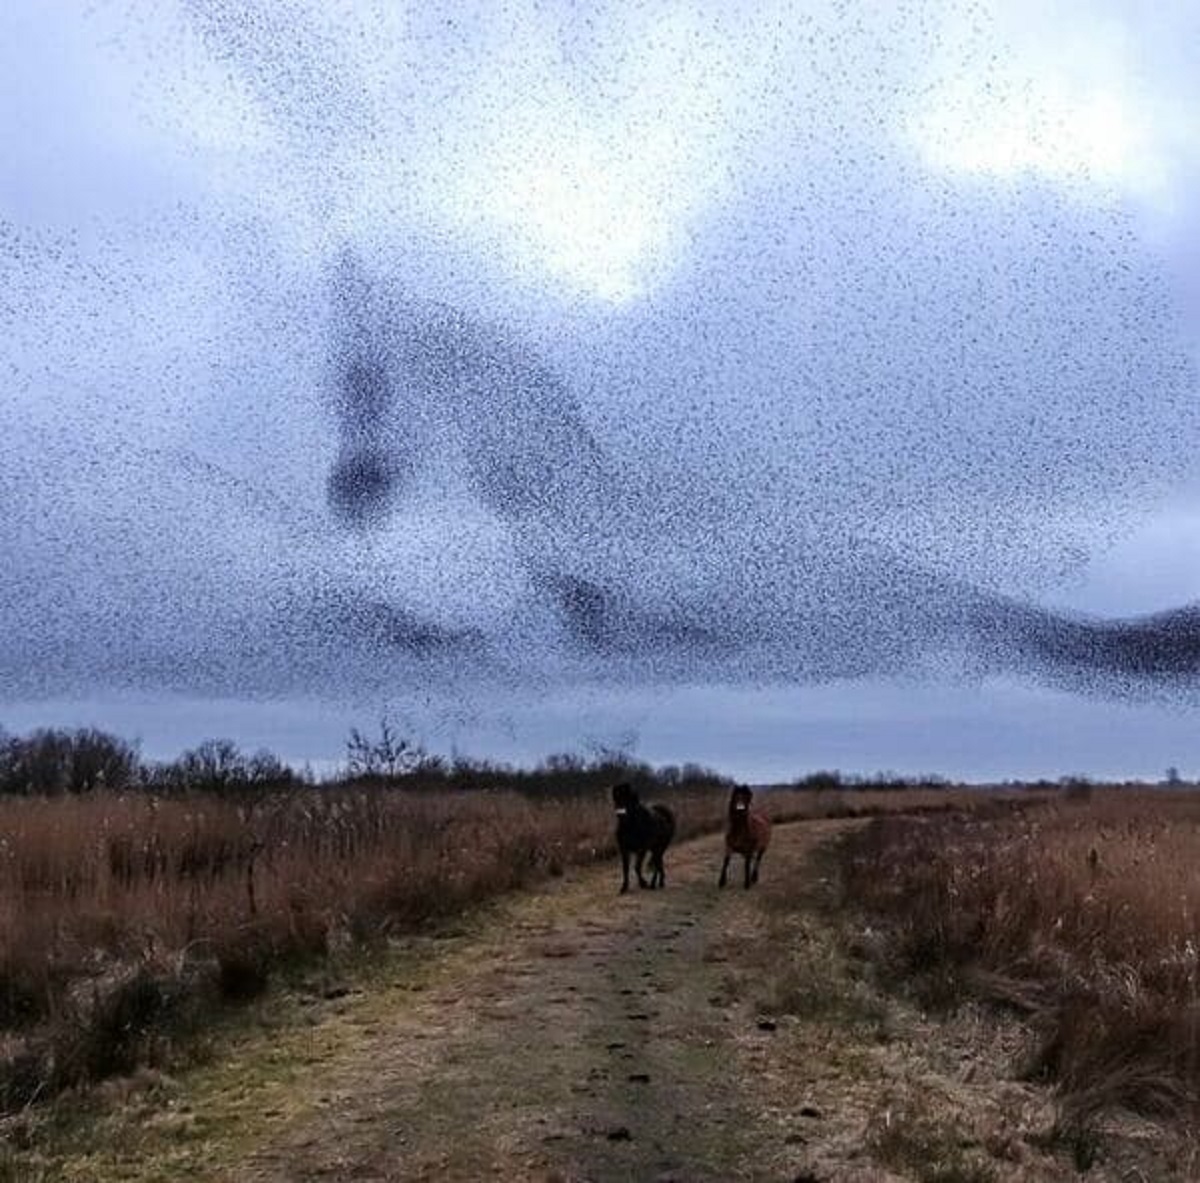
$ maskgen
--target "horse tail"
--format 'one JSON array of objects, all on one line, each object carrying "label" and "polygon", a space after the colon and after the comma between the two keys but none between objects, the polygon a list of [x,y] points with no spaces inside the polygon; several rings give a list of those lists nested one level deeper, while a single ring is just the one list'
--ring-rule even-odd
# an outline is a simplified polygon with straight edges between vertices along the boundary
[{"label": "horse tail", "polygon": [[652,806],[652,810],[658,820],[658,829],[661,841],[661,845],[664,849],[674,838],[676,827],[675,819],[672,811],[666,805],[656,804]]}]

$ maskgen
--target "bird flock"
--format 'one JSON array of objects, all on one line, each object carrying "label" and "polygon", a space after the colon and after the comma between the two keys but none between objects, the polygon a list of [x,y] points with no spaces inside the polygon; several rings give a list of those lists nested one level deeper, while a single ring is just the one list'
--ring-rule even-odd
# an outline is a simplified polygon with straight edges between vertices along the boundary
[{"label": "bird flock", "polygon": [[1090,693],[1187,695],[1200,667],[1200,606],[1132,620],[1097,620],[1046,609],[1046,595],[1192,468],[1198,385],[1169,286],[1119,195],[1035,173],[1006,178],[939,172],[906,139],[921,60],[942,48],[935,4],[910,3],[873,17],[844,4],[768,7],[744,26],[697,6],[659,17],[651,6],[467,5],[458,16],[389,13],[382,6],[195,0],[153,14],[137,6],[78,16],[68,46],[100,77],[120,79],[113,126],[61,143],[62,168],[26,163],[0,220],[5,428],[0,439],[0,679],[14,696],[126,687],[222,695],[338,695],[363,687],[800,682],[920,669],[944,677],[1002,672]]}]

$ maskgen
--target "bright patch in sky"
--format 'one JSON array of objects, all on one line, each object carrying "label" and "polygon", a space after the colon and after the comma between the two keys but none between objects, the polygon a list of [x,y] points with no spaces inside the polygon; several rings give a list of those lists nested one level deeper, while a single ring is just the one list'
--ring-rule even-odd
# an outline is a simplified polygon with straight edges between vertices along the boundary
[{"label": "bright patch in sky", "polygon": [[585,292],[612,302],[623,302],[641,292],[646,272],[668,240],[670,227],[664,212],[666,193],[657,193],[646,174],[662,163],[646,146],[638,158],[621,160],[587,137],[565,136],[541,144],[525,145],[518,157],[500,171],[489,197],[492,215],[543,268]]},{"label": "bright patch in sky", "polygon": [[454,217],[483,232],[517,267],[544,274],[576,293],[617,304],[650,294],[675,263],[694,218],[728,198],[729,162],[744,128],[737,127],[742,92],[763,76],[762,50],[739,57],[724,25],[685,7],[650,7],[645,12],[548,48],[534,38],[528,57],[514,66],[525,82],[523,90],[481,82],[468,125],[472,135],[459,150],[463,165],[440,198],[454,209]]},{"label": "bright patch in sky", "polygon": [[942,96],[918,124],[918,137],[926,155],[936,164],[949,170],[1004,177],[1027,173],[1062,179],[1081,179],[1119,185],[1129,181],[1137,169],[1142,149],[1137,124],[1128,102],[1116,91],[1095,90],[1073,94],[1060,80],[1050,79],[1038,83],[1031,80],[977,89],[965,82]]},{"label": "bright patch in sky", "polygon": [[1147,77],[1128,25],[1100,19],[1088,24],[1036,12],[1019,6],[1011,11],[995,10],[997,41],[981,44],[961,11],[947,17],[947,59],[932,66],[930,86],[908,127],[926,161],[945,171],[997,178],[1041,177],[1098,192],[1109,191],[1156,197],[1166,183],[1162,136],[1163,111],[1156,110],[1154,79]]}]

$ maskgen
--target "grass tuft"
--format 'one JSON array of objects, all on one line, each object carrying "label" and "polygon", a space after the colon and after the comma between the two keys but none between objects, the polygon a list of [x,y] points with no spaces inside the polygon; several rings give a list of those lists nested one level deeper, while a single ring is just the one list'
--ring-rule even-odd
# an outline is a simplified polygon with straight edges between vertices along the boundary
[{"label": "grass tuft", "polygon": [[884,938],[872,947],[882,972],[911,989],[928,1005],[953,1006],[968,996],[981,996],[1024,1012],[1040,1037],[1027,1074],[1058,1083],[1064,1106],[1064,1129],[1083,1130],[1095,1115],[1119,1107],[1152,1117],[1200,1116],[1200,881],[1194,875],[1195,852],[1200,842],[1200,796],[1178,792],[1100,790],[1067,793],[1055,804],[933,817],[879,819],[846,840],[842,850],[842,876],[848,898]]}]

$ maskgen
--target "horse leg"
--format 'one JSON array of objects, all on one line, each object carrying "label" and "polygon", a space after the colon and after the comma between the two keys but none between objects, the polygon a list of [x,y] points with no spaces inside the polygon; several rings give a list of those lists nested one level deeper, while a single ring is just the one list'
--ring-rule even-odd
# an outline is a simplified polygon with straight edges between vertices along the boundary
[{"label": "horse leg", "polygon": [[721,889],[726,886],[729,866],[731,858],[731,853],[727,850],[725,854],[719,879],[718,885]]},{"label": "horse leg", "polygon": [[620,892],[625,894],[629,889],[629,873],[630,851],[625,847],[621,848],[622,869],[623,877]]},{"label": "horse leg", "polygon": [[744,888],[749,889],[752,883],[752,868],[753,854],[749,853],[744,856]]},{"label": "horse leg", "polygon": [[635,863],[635,869],[640,888],[648,888],[652,885],[645,880],[643,873],[643,863],[647,850],[643,849],[637,852]]},{"label": "horse leg", "polygon": [[656,855],[656,864],[658,879],[658,886],[665,889],[665,874],[664,851],[659,850]]},{"label": "horse leg", "polygon": [[752,877],[752,882],[757,884],[762,861],[765,851],[760,850],[755,859]]}]

